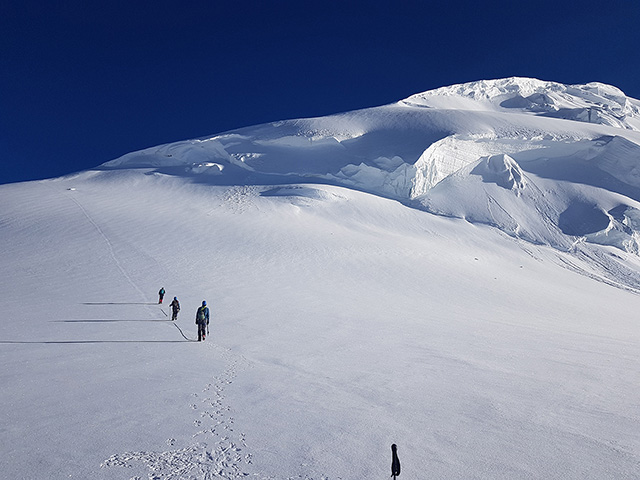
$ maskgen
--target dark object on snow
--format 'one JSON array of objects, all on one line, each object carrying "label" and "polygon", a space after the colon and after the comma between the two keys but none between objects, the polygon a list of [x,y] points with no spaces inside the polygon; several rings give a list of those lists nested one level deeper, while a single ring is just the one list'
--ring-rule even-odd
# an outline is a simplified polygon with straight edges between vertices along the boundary
[{"label": "dark object on snow", "polygon": [[179,311],[180,311],[180,305],[178,300],[175,296],[170,306],[172,309],[172,321],[173,321],[177,320],[177,316]]},{"label": "dark object on snow", "polygon": [[392,444],[391,446],[392,454],[392,463],[391,468],[392,476],[395,480],[398,475],[399,477],[401,469],[399,459],[397,455],[397,448],[396,444]]},{"label": "dark object on snow", "polygon": [[162,304],[163,298],[165,294],[165,290],[163,286],[158,293],[159,295],[159,304]]},{"label": "dark object on snow", "polygon": [[196,320],[195,322],[198,326],[198,341],[204,340],[207,332],[207,327],[209,323],[209,309],[206,305],[206,301],[203,301],[201,307],[199,307],[196,313]]}]

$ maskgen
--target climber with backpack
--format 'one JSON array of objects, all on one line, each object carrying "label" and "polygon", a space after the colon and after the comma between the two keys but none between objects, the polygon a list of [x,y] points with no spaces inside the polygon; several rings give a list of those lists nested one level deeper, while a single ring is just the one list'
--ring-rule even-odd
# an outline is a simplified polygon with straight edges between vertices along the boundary
[{"label": "climber with backpack", "polygon": [[177,320],[177,316],[179,311],[180,311],[180,305],[178,300],[175,296],[173,300],[170,305],[172,309],[172,321],[173,321]]},{"label": "climber with backpack", "polygon": [[207,328],[209,323],[209,309],[207,306],[207,302],[203,300],[202,305],[198,309],[196,313],[196,320],[195,322],[198,326],[198,341],[203,341],[207,332]]}]

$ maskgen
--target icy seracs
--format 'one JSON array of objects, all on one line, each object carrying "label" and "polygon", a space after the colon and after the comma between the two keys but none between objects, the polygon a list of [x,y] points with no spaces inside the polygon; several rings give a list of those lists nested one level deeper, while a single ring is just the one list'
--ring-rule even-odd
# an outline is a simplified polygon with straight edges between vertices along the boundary
[{"label": "icy seracs", "polygon": [[[183,141],[134,152],[105,164],[105,168],[151,167],[161,173],[201,177],[212,183],[331,183],[385,196],[437,213],[491,224],[516,237],[527,231],[527,238],[566,249],[578,239],[612,245],[637,253],[637,223],[629,218],[622,223],[606,212],[623,207],[632,211],[640,209],[640,101],[628,97],[614,86],[594,82],[583,85],[568,85],[528,78],[513,77],[444,87],[414,95],[394,104],[317,118],[288,120],[245,128],[201,139]],[[602,214],[602,229],[581,234],[581,230],[561,228],[561,215],[579,202],[592,204]],[[498,189],[510,190],[508,197]],[[613,226],[603,220],[612,217]]]}]

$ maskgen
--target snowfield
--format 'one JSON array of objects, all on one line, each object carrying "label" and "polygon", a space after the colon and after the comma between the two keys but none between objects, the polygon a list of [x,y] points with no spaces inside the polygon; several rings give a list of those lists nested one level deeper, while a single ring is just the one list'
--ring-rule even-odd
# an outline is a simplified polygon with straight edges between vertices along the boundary
[{"label": "snowfield", "polygon": [[[1,391],[0,470],[4,478],[189,479],[380,479],[390,477],[391,443],[397,443],[403,479],[634,479],[640,470],[640,319],[640,204],[640,102],[605,84],[570,86],[530,79],[513,78],[447,87],[411,97],[396,104],[320,118],[283,121],[131,153],[95,169],[60,178],[0,186],[0,287],[4,300],[0,333]],[[210,336],[196,343],[195,311],[204,298],[211,308]],[[175,295],[183,306],[177,322],[170,322],[168,304]],[[160,286],[168,290],[163,306],[157,303]]]}]

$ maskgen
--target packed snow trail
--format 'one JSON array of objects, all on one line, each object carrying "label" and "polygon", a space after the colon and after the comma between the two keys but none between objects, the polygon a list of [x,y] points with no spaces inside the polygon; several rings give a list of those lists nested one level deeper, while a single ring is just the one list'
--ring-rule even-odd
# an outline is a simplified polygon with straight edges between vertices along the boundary
[{"label": "packed snow trail", "polygon": [[[253,463],[253,456],[247,444],[246,434],[237,431],[232,406],[227,403],[225,397],[225,390],[231,386],[238,373],[250,367],[250,363],[243,357],[236,355],[214,343],[205,341],[201,344],[226,363],[226,369],[221,374],[214,376],[200,393],[192,393],[190,407],[197,415],[192,424],[198,429],[193,435],[195,443],[182,448],[160,452],[129,452],[113,455],[102,463],[102,467],[124,467],[129,468],[136,464],[144,464],[148,470],[148,478],[156,480],[225,478],[231,480],[250,476],[266,480],[281,477],[255,473],[256,467]],[[170,446],[175,446],[176,440],[170,437],[166,443]]]},{"label": "packed snow trail", "polygon": [[[144,298],[148,301],[148,297],[133,280],[122,265],[115,253],[112,243],[104,232],[88,212],[86,208],[79,202],[74,194],[75,190],[68,190],[66,195],[82,212],[86,218],[95,228],[106,244],[111,257],[119,270],[131,286]],[[197,341],[186,336],[180,327],[175,323],[173,323],[184,339],[188,341]],[[168,317],[167,313],[160,307],[160,311],[167,317]],[[156,305],[156,302],[148,302],[147,305]]]},{"label": "packed snow trail", "polygon": [[[0,186],[0,261],[3,314],[0,320],[0,409],[3,413],[0,468],[7,478],[202,478],[249,474],[261,478],[388,479],[388,448],[393,442],[402,447],[402,478],[580,480],[636,478],[640,459],[640,417],[636,400],[640,368],[638,245],[640,226],[638,103],[605,86],[562,87],[517,78],[449,88],[395,105],[315,119],[286,121],[136,152],[111,165],[49,181]],[[179,296],[184,311],[176,325],[185,335],[157,324],[160,312],[129,297],[140,295],[124,274],[152,297],[161,285]],[[193,313],[204,298],[214,307],[212,335],[201,345],[183,340],[195,332]],[[92,224],[68,195],[77,199],[97,225]]]},{"label": "packed snow trail", "polygon": [[[205,341],[200,343],[216,356],[224,360],[226,368],[222,373],[213,377],[200,393],[192,393],[189,408],[197,414],[192,424],[198,429],[193,435],[194,443],[179,449],[173,449],[160,452],[128,452],[112,455],[101,464],[102,468],[113,467],[130,468],[141,463],[147,468],[149,480],[205,479],[222,478],[231,480],[250,477],[262,480],[290,480],[294,478],[302,480],[328,480],[327,476],[296,476],[268,473],[260,470],[260,466],[255,464],[253,454],[248,443],[247,435],[237,428],[232,406],[226,401],[225,390],[230,388],[240,372],[251,368],[251,363],[244,358],[214,343]],[[176,440],[168,437],[166,444],[170,446],[176,446]],[[131,477],[135,480],[141,477]]]},{"label": "packed snow trail", "polygon": [[107,247],[111,257],[123,276],[134,289],[139,293],[141,297],[148,301],[148,297],[132,279],[126,271],[116,256],[112,243],[104,232],[73,194],[68,194],[67,197],[78,207],[89,222],[93,225],[104,241]]}]

